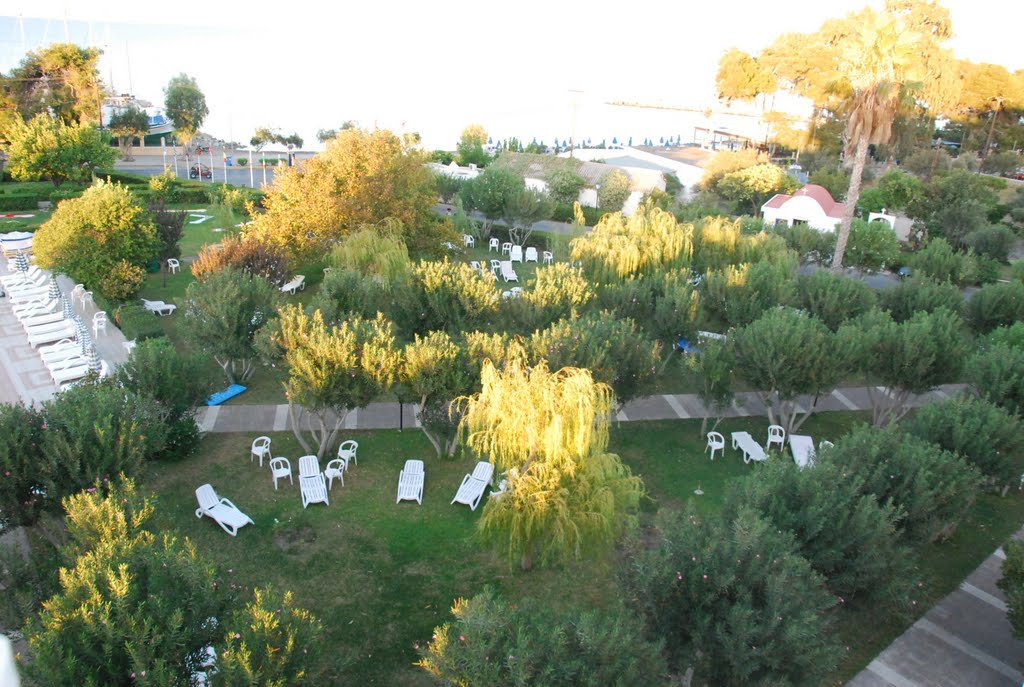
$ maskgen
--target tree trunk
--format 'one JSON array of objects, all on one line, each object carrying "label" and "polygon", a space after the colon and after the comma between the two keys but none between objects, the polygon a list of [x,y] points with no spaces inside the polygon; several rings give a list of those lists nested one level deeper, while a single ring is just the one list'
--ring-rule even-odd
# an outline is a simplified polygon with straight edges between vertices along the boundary
[{"label": "tree trunk", "polygon": [[859,196],[869,143],[867,137],[861,137],[857,146],[851,177],[836,244],[831,271],[838,274],[842,272],[842,262],[846,248]]},{"label": "tree trunk", "polygon": [[982,159],[983,163],[988,156],[991,146],[994,133],[994,129],[1001,107],[1001,101],[997,101],[997,106],[993,113],[984,149],[982,152]]}]

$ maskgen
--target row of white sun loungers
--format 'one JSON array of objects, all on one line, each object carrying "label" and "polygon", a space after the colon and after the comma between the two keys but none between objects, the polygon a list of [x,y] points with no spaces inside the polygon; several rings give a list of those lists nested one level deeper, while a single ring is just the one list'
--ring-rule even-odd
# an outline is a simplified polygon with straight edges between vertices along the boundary
[{"label": "row of white sun loungers", "polygon": [[46,367],[53,381],[58,387],[85,377],[91,369],[88,357],[83,354],[81,344],[75,340],[76,328],[73,322],[64,318],[60,299],[49,298],[49,274],[32,265],[27,272],[1,277],[6,294],[12,302],[12,311],[22,325],[30,345],[39,350],[41,360]]}]

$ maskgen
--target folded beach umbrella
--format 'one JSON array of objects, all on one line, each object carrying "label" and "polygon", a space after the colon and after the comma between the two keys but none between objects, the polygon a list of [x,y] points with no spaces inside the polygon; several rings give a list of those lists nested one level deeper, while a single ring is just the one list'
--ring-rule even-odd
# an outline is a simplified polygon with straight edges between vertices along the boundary
[{"label": "folded beach umbrella", "polygon": [[89,360],[89,365],[92,370],[98,373],[102,370],[102,362],[96,346],[94,343],[90,345]]},{"label": "folded beach umbrella", "polygon": [[55,275],[51,275],[48,294],[48,299],[55,299],[61,297],[61,292]]},{"label": "folded beach umbrella", "polygon": [[16,269],[23,272],[27,272],[29,268],[27,257],[24,252],[19,250],[16,255],[15,260],[15,265]]},{"label": "folded beach umbrella", "polygon": [[62,296],[61,298],[63,306],[63,316],[65,320],[74,321],[75,316],[73,310],[72,306],[70,302],[67,298]]}]

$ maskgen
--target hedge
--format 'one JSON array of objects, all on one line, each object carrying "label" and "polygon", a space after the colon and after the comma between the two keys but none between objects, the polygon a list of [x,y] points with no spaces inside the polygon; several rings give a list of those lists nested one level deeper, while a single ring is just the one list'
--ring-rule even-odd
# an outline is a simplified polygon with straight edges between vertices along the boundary
[{"label": "hedge", "polygon": [[[574,209],[573,205],[565,204],[556,204],[551,220],[561,222],[572,222],[574,219]],[[582,206],[582,210],[584,215],[587,226],[594,226],[606,212],[597,208]]]},{"label": "hedge", "polygon": [[11,212],[27,210],[36,211],[38,208],[38,203],[42,201],[47,201],[51,198],[49,193],[26,193],[22,194],[0,195],[0,212]]},{"label": "hedge", "polygon": [[158,320],[158,316],[148,311],[142,305],[131,304],[119,306],[115,312],[116,323],[128,340],[141,341],[147,339],[163,336],[164,332]]}]

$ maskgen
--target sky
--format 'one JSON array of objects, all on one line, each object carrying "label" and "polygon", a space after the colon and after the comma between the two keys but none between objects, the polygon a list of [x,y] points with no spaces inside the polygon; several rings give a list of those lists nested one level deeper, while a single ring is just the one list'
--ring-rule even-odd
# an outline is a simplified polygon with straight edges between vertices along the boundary
[{"label": "sky", "polygon": [[[266,126],[304,137],[307,148],[317,148],[315,133],[353,119],[362,126],[419,132],[428,148],[453,149],[463,126],[479,121],[495,139],[516,136],[525,141],[565,139],[575,130],[576,140],[671,135],[692,126],[694,113],[611,108],[603,102],[628,101],[703,109],[716,106],[713,89],[718,60],[731,46],[757,53],[783,32],[813,32],[825,20],[882,2],[858,0],[724,0],[696,3],[673,0],[640,0],[634,3],[523,0],[515,3],[468,2],[464,0],[343,2],[269,2],[265,0],[156,3],[119,0],[7,0],[0,16],[0,72],[9,72],[29,50],[65,40],[102,47],[101,78],[117,92],[128,92],[162,107],[164,86],[180,72],[195,77],[211,111],[201,130],[218,138],[247,142],[257,127]],[[1001,64],[1011,70],[1024,68],[1024,52],[1018,48],[1024,3],[1001,0],[946,0],[956,34],[950,44],[958,58]]]}]

